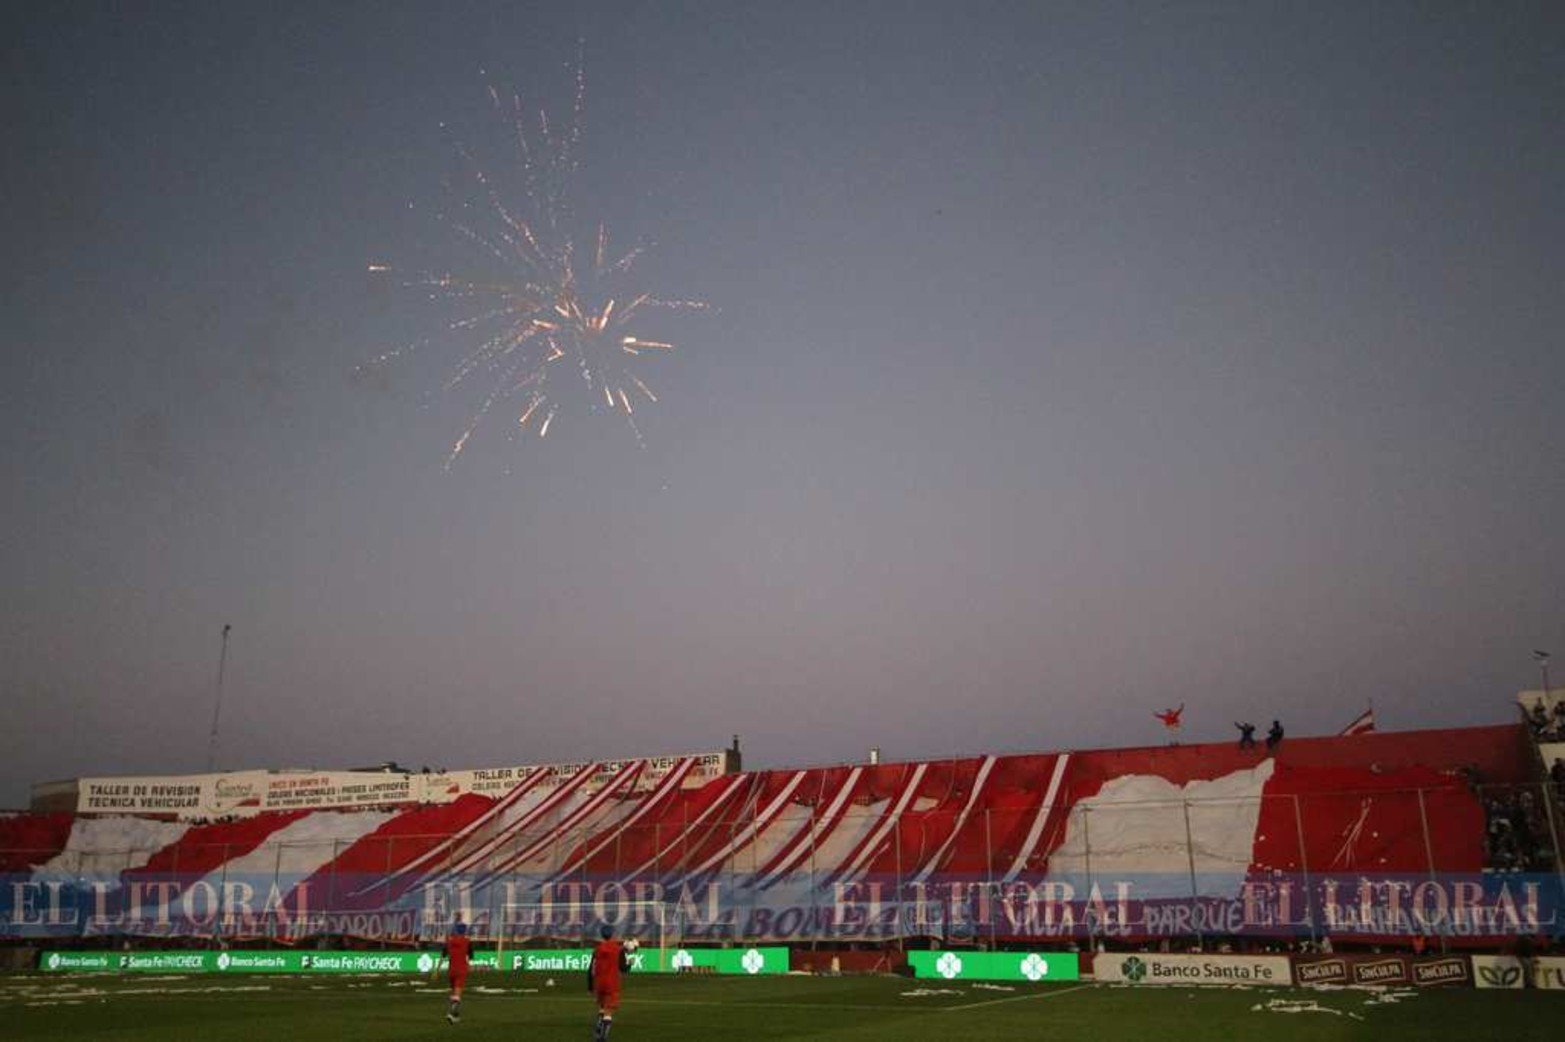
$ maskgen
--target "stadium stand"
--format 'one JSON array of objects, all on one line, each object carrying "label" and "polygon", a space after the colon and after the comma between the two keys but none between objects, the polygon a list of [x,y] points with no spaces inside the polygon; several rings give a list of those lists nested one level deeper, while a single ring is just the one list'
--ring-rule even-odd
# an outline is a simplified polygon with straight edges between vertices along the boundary
[{"label": "stadium stand", "polygon": [[43,814],[14,814],[0,815],[0,872],[11,873],[23,872],[50,860],[64,847],[71,833],[73,816],[69,813],[47,813]]},{"label": "stadium stand", "polygon": [[[397,885],[398,879],[413,880],[404,870],[424,859],[449,848],[454,838],[465,834],[497,801],[470,793],[449,804],[419,806],[391,816],[372,831],[337,849],[332,857],[314,868],[299,885],[327,896],[328,906],[334,909],[368,908],[377,906],[405,891],[406,885]],[[373,881],[374,886],[336,886],[338,880]]]},{"label": "stadium stand", "polygon": [[[427,888],[458,883],[480,893],[493,882],[539,895],[569,883],[607,882],[627,894],[637,887],[696,888],[723,880],[730,901],[760,908],[769,893],[809,894],[813,912],[872,880],[904,886],[962,879],[996,889],[1011,884],[1137,878],[1157,897],[1231,897],[1244,880],[1294,873],[1467,873],[1555,869],[1547,796],[1526,724],[1285,740],[1275,751],[1226,743],[780,769],[728,774],[687,785],[694,757],[653,772],[649,759],[522,773],[496,796],[462,793],[449,802],[365,808],[267,811],[201,824],[127,815],[22,814],[0,818],[0,864],[8,873],[118,873],[125,882],[173,875],[208,879],[214,891],[234,878],[269,883],[333,911],[385,909]],[[829,921],[801,930],[829,936]]]},{"label": "stadium stand", "polygon": [[212,872],[231,860],[251,853],[276,833],[309,812],[289,811],[285,812],[266,812],[248,817],[191,826],[183,830],[174,841],[152,853],[145,862],[125,873],[129,877],[170,875],[201,876]]}]

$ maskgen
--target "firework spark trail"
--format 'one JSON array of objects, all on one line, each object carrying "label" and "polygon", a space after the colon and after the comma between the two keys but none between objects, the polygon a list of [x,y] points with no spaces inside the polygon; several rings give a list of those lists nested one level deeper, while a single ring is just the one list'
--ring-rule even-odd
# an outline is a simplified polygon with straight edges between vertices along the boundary
[{"label": "firework spark trail", "polygon": [[[491,382],[445,459],[449,470],[491,412],[516,404],[514,433],[535,429],[544,438],[567,403],[568,374],[574,370],[585,392],[579,399],[588,411],[619,414],[644,446],[629,390],[634,388],[655,404],[659,398],[632,366],[649,354],[673,351],[673,343],[632,333],[631,324],[653,310],[706,310],[701,300],[663,298],[627,284],[646,246],[615,247],[606,224],[598,221],[593,235],[578,243],[568,196],[576,172],[586,98],[584,68],[578,59],[570,122],[562,127],[542,109],[530,115],[518,94],[506,94],[485,79],[492,110],[505,122],[515,167],[495,176],[462,141],[452,142],[462,176],[446,183],[448,202],[435,216],[482,264],[481,272],[431,272],[405,282],[436,306],[451,310],[444,332],[386,352],[359,368],[363,370],[433,346],[448,346],[460,352],[443,385],[450,391],[484,378]],[[371,273],[392,274],[392,265],[377,260],[368,266]]]}]

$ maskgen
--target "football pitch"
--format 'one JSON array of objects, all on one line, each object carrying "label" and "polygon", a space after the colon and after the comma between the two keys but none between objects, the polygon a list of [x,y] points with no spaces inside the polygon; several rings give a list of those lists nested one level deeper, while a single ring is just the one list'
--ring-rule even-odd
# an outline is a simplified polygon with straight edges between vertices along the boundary
[{"label": "football pitch", "polygon": [[[662,1042],[855,1039],[937,1042],[970,1039],[1168,1042],[1185,1039],[1337,1040],[1374,1038],[1375,1042],[1557,1039],[1565,1021],[1565,993],[1457,989],[1313,990],[1270,988],[1142,988],[1093,984],[1015,985],[952,984],[887,977],[649,977],[628,979],[613,1042]],[[589,1040],[595,1008],[578,976],[484,975],[471,981],[459,1026],[445,1023],[443,989],[431,978],[322,978],[17,974],[0,978],[0,1039],[49,1040],[354,1042],[358,1040]]]}]

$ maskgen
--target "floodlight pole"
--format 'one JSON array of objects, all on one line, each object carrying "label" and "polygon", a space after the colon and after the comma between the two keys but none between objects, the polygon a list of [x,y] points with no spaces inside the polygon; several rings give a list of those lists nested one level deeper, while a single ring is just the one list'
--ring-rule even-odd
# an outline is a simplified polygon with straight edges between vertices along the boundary
[{"label": "floodlight pole", "polygon": [[221,647],[215,686],[214,709],[209,737],[209,748],[206,769],[210,774],[214,768],[216,747],[218,738],[224,676],[229,635],[232,628],[230,624],[224,624],[221,633]]}]

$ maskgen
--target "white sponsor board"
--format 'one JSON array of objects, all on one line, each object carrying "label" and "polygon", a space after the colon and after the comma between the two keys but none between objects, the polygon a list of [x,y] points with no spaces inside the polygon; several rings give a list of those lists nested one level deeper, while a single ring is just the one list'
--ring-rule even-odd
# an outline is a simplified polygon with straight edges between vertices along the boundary
[{"label": "white sponsor board", "polygon": [[215,774],[82,778],[78,788],[78,813],[169,814],[188,819],[250,814],[265,810],[284,810],[328,807],[349,808],[421,801],[422,796],[421,775],[375,772],[283,772],[247,771]]},{"label": "white sponsor board", "polygon": [[1524,968],[1521,960],[1515,956],[1474,954],[1470,958],[1473,970],[1473,982],[1477,988],[1519,989],[1524,987]]},{"label": "white sponsor board", "polygon": [[204,775],[181,776],[132,776],[109,778],[84,778],[80,780],[78,790],[78,813],[153,813],[198,816],[204,814],[205,792],[211,777]]},{"label": "white sponsor board", "polygon": [[1535,987],[1548,990],[1565,990],[1565,957],[1538,957],[1533,960],[1533,981]]},{"label": "white sponsor board", "polygon": [[252,813],[261,808],[265,799],[270,772],[256,770],[221,773],[205,776],[209,780],[203,794],[205,805],[211,816]]},{"label": "white sponsor board", "polygon": [[1096,981],[1144,985],[1290,985],[1292,980],[1290,963],[1287,957],[1187,954],[1131,953],[1098,953],[1092,960],[1093,971]]},{"label": "white sponsor board", "polygon": [[[509,791],[537,769],[539,765],[514,766],[447,772],[424,776],[425,802],[445,802],[468,793],[497,797]],[[585,768],[593,767],[593,775],[585,784],[587,791],[594,791],[606,784],[632,760],[617,760],[593,764],[589,762],[545,765],[549,773],[543,784],[548,787],[563,784]],[[682,788],[696,787],[724,774],[726,761],[725,753],[692,754],[695,763],[682,782]],[[665,756],[647,759],[634,787],[637,792],[653,788],[687,756]]]},{"label": "white sponsor board", "polygon": [[310,772],[268,776],[261,804],[263,810],[282,810],[329,807],[358,807],[420,802],[424,790],[414,780],[423,776],[388,772]]},{"label": "white sponsor board", "polygon": [[[596,763],[528,765],[427,774],[373,771],[250,771],[172,776],[134,776],[79,779],[76,812],[86,814],[160,814],[192,819],[251,814],[263,811],[333,808],[347,809],[418,803],[449,803],[468,793],[498,798],[540,769],[547,772],[541,783],[547,787],[559,786],[586,769],[593,771],[583,788],[596,792],[635,759]],[[684,788],[697,787],[726,772],[724,752],[646,759],[631,791],[643,792],[653,788],[687,758],[696,761],[680,783]]]}]

